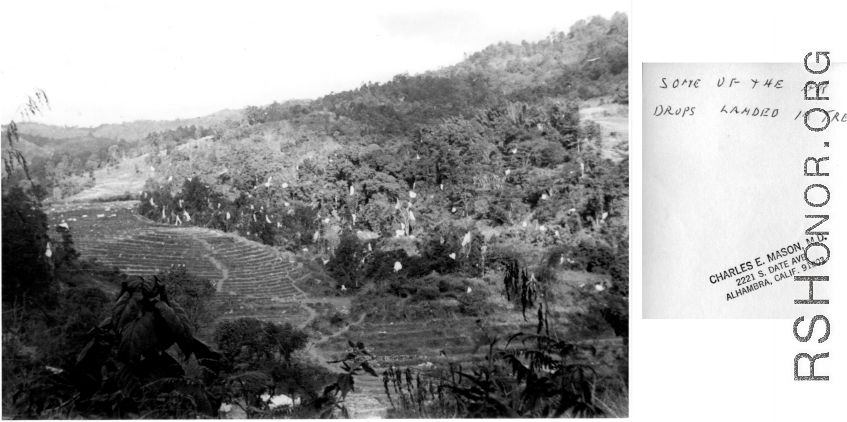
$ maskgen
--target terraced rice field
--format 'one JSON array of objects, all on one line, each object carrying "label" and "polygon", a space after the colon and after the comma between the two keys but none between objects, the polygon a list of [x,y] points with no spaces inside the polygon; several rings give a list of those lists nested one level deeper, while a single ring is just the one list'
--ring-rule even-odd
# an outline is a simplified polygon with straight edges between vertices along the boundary
[{"label": "terraced rice field", "polygon": [[234,235],[196,227],[178,227],[154,224],[134,212],[137,201],[105,203],[57,204],[47,208],[51,226],[64,222],[69,226],[77,249],[83,258],[94,258],[106,265],[116,267],[131,275],[149,275],[176,265],[184,265],[193,274],[210,280],[215,286],[221,300],[226,299],[234,305],[221,317],[234,318],[246,316],[277,322],[289,322],[295,325],[302,325],[310,314],[296,301],[304,296],[292,283],[306,275],[291,255]]},{"label": "terraced rice field", "polygon": [[[355,342],[362,341],[374,357],[370,362],[379,374],[391,366],[400,367],[402,371],[408,368],[438,378],[438,372],[447,370],[450,364],[458,363],[467,368],[476,363],[484,363],[488,347],[476,317],[449,317],[421,322],[370,322],[366,320],[341,335],[327,339],[317,344],[326,357],[338,359],[345,355],[349,349],[348,340]],[[382,416],[392,406],[384,392],[382,379],[364,375],[356,380],[356,386],[359,396],[375,398],[377,403],[369,403],[366,408],[370,417],[379,411]],[[512,334],[518,332],[535,333],[535,323],[517,323],[498,318],[494,325],[486,328],[492,336],[496,330],[501,341],[498,345],[503,347],[504,333]],[[622,341],[618,338],[587,341],[598,350],[597,362],[608,362],[623,353]]]}]

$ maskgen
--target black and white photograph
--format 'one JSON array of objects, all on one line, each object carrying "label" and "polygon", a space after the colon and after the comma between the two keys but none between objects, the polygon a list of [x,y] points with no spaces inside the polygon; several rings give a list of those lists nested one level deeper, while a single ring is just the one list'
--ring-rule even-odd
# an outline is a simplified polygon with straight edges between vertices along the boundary
[{"label": "black and white photograph", "polygon": [[[594,417],[655,419],[655,408],[630,413],[630,192],[630,159],[630,34],[633,12],[630,1],[306,2],[3,2],[0,29],[0,108],[2,127],[2,419],[405,419]],[[708,276],[802,239],[778,235],[757,249],[728,251],[708,263]],[[780,78],[778,72],[712,72],[729,77]],[[670,81],[696,73],[667,70],[655,75]],[[657,98],[655,105],[685,106],[675,98]],[[662,122],[700,117],[701,105],[694,116],[661,116]],[[779,119],[791,119],[796,110],[779,109]],[[732,116],[741,126],[754,117]]]}]

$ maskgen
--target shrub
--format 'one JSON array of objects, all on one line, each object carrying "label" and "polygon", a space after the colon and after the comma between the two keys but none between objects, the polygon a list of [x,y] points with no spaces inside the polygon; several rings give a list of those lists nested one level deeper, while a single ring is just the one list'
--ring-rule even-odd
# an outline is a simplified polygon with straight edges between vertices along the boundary
[{"label": "shrub", "polygon": [[488,295],[485,291],[477,289],[468,294],[461,295],[459,298],[460,305],[459,309],[462,314],[469,316],[484,316],[492,313],[492,308],[488,304]]},{"label": "shrub", "polygon": [[338,247],[335,250],[335,254],[327,265],[328,271],[336,281],[338,283],[353,288],[359,288],[363,270],[365,266],[362,262],[364,254],[362,251],[362,244],[356,235],[349,229],[345,229],[342,233]]},{"label": "shrub", "polygon": [[[404,249],[387,251],[375,250],[370,259],[366,260],[366,268],[365,273],[366,277],[377,285],[386,284],[392,280],[405,279],[410,271],[409,267],[413,267],[413,263]],[[396,273],[394,269],[395,262],[401,262],[403,268]]]},{"label": "shrub", "polygon": [[292,205],[294,211],[290,214],[284,212],[280,216],[280,222],[281,228],[276,229],[276,233],[289,240],[290,244],[284,245],[288,250],[298,250],[304,247],[314,245],[313,235],[320,227],[317,216],[317,210],[305,205]]},{"label": "shrub", "polygon": [[214,299],[216,291],[214,286],[210,280],[192,275],[185,266],[174,266],[166,270],[161,270],[156,276],[167,286],[170,297],[180,303],[188,315],[190,323],[198,329],[212,322],[218,315],[218,308],[215,304]]},{"label": "shrub", "polygon": [[329,323],[334,326],[341,326],[345,324],[346,320],[345,316],[341,313],[336,311],[329,317]]},{"label": "shrub", "polygon": [[266,367],[268,361],[274,361],[277,356],[283,358],[284,362],[290,363],[292,353],[305,347],[308,341],[308,335],[304,332],[287,323],[283,325],[270,322],[264,322],[254,318],[244,318],[222,321],[218,326],[214,334],[214,339],[224,357],[228,360],[231,365],[248,369],[257,369]]},{"label": "shrub", "polygon": [[440,297],[440,291],[438,286],[430,285],[425,285],[418,287],[413,298],[414,301],[429,301],[434,300]]},{"label": "shrub", "polygon": [[87,335],[91,328],[99,323],[107,310],[110,299],[106,293],[95,287],[75,287],[65,291],[63,296],[61,312],[64,317],[64,322],[63,334],[65,338],[63,342],[63,348],[66,355],[66,364],[75,364],[76,352],[82,349],[87,341]]},{"label": "shrub", "polygon": [[57,291],[55,286],[50,283],[51,268],[45,254],[47,244],[50,240],[47,233],[47,216],[36,203],[20,188],[16,187],[2,197],[2,299],[5,305],[17,301],[20,305],[25,300],[34,301],[42,305],[55,303]]},{"label": "shrub", "polygon": [[461,293],[465,292],[466,288],[465,284],[462,280],[447,276],[448,277],[439,277],[437,281],[438,288],[441,293]]}]

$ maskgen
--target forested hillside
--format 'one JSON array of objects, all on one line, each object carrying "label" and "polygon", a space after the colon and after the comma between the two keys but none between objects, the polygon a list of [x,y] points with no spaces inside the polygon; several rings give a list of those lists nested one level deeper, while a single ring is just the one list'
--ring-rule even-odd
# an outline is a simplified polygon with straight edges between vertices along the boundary
[{"label": "forested hillside", "polygon": [[[316,98],[248,107],[235,116],[225,112],[211,119],[62,130],[23,124],[17,148],[33,151],[31,179],[7,163],[3,199],[4,405],[21,417],[187,418],[220,415],[238,404],[246,417],[348,417],[363,395],[379,396],[383,415],[408,418],[497,417],[626,416],[628,395],[628,64],[627,15],[618,12],[610,20],[596,16],[537,42],[494,44],[454,65],[418,75],[398,75],[390,80]],[[60,241],[51,239],[46,214],[38,210],[93,186],[95,171],[107,178],[120,168],[121,176],[146,180],[143,191],[126,192],[123,210],[112,215],[111,204],[58,207]],[[156,278],[128,276],[79,258],[70,233],[85,228],[88,249],[138,272],[163,259],[171,265]],[[189,267],[222,275],[216,284],[192,276],[177,256],[193,257]],[[270,396],[284,392],[294,398],[289,405],[271,406]],[[71,312],[81,312],[71,328],[58,323]],[[293,271],[297,262],[303,278],[280,277],[280,271]],[[104,241],[96,236],[100,225],[113,228]],[[115,301],[96,292],[99,286],[118,294]],[[59,344],[40,332],[55,329]],[[8,258],[12,248],[26,252]]]},{"label": "forested hillside", "polygon": [[[579,107],[588,98],[599,97],[608,113],[626,116],[625,97],[613,97],[626,91],[626,15],[618,14],[610,21],[597,17],[576,24],[568,35],[554,34],[541,42],[492,46],[453,67],[417,76],[400,75],[384,85],[371,84],[309,102],[298,101],[246,109],[246,121],[220,128],[213,141],[187,149],[149,155],[148,164],[157,171],[140,211],[151,218],[214,227],[292,249],[313,246],[333,251],[344,229],[369,231],[383,237],[415,235],[416,243],[443,236],[444,231],[471,232],[485,237],[485,242],[544,246],[592,239],[616,248],[626,236],[627,161],[625,142],[602,137],[602,128],[593,121],[580,118]],[[603,152],[616,152],[617,160],[603,159]],[[165,150],[159,144],[149,144],[153,152]]]}]

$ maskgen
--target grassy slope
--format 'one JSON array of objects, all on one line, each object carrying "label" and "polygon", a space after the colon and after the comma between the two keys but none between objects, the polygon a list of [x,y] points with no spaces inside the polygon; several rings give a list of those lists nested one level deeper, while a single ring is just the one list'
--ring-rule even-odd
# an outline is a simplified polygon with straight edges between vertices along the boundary
[{"label": "grassy slope", "polygon": [[613,147],[621,142],[628,144],[629,138],[629,119],[628,106],[611,103],[607,98],[601,106],[599,99],[594,99],[583,102],[580,108],[580,116],[581,120],[590,120],[599,124],[602,128],[602,142],[603,158],[608,158],[616,161],[620,161],[620,156],[614,151]]},{"label": "grassy slope", "polygon": [[[144,154],[138,157],[125,160],[116,166],[99,169],[94,172],[95,182],[95,186],[80,192],[75,195],[64,199],[65,202],[83,202],[115,197],[128,192],[133,195],[138,195],[143,188],[146,179],[152,173],[144,161],[149,154]],[[136,166],[140,172],[136,174]]]},{"label": "grassy slope", "polygon": [[[156,175],[145,162],[149,154],[144,154],[140,156],[124,160],[116,166],[99,169],[94,172],[95,186],[85,190],[65,199],[64,202],[83,202],[113,198],[129,192],[133,197],[137,196],[144,186],[147,179]],[[179,146],[178,150],[202,145],[208,138],[193,140]]]}]

